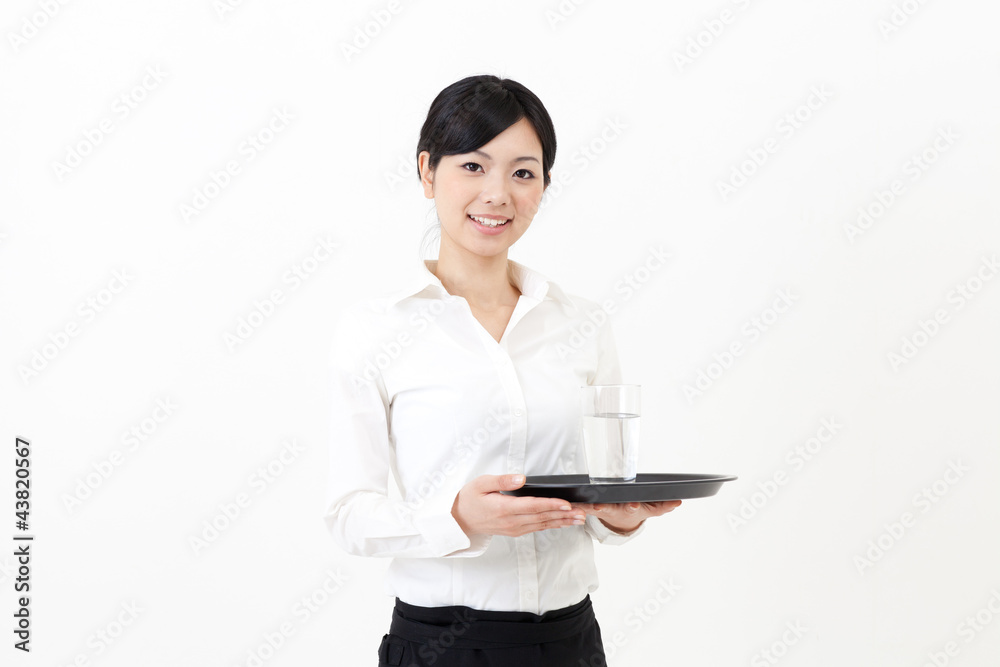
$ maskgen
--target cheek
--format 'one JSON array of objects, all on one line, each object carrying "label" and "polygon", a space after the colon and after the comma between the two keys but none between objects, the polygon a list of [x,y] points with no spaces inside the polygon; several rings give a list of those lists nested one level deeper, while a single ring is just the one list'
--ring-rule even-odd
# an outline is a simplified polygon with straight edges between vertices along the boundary
[{"label": "cheek", "polygon": [[539,180],[539,182],[528,194],[527,192],[525,197],[533,201],[538,202],[542,199],[545,189]]},{"label": "cheek", "polygon": [[541,192],[540,194],[521,198],[518,201],[517,205],[518,213],[523,217],[529,220],[534,217],[538,210],[541,200]]},{"label": "cheek", "polygon": [[462,210],[468,207],[470,203],[476,199],[477,192],[471,190],[468,186],[462,187],[462,185],[454,185],[447,190],[444,201],[445,205],[456,210]]}]

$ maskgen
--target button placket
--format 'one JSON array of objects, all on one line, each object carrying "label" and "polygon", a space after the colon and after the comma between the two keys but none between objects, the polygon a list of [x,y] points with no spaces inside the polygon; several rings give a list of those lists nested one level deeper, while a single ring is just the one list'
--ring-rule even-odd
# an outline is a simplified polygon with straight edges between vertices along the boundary
[{"label": "button placket", "polygon": [[[526,299],[522,296],[499,343],[492,338],[483,328],[479,327],[486,351],[493,362],[500,382],[508,402],[510,433],[506,474],[525,474],[525,466],[527,430],[526,407],[524,393],[508,350],[509,336],[514,327],[539,302],[535,299]],[[518,596],[521,610],[539,614],[540,605],[538,590],[538,567],[533,533],[513,538],[518,566]]]},{"label": "button placket", "polygon": [[512,361],[504,347],[498,346],[493,353],[499,378],[507,398],[509,409],[510,439],[507,462],[507,474],[524,474],[526,439],[527,432],[525,415],[526,407],[523,392]]},{"label": "button placket", "polygon": [[[510,441],[507,460],[507,474],[524,474],[527,428],[525,415],[526,409],[524,394],[513,363],[504,345],[494,346],[491,351],[500,381],[508,400],[510,415]],[[533,534],[514,537],[518,566],[518,578],[519,600],[521,610],[539,613],[537,562]]]}]

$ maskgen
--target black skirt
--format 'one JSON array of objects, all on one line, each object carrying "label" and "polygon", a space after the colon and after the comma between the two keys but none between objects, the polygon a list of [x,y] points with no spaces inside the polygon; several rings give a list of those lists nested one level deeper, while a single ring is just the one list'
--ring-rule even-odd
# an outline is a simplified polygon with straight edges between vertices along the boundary
[{"label": "black skirt", "polygon": [[538,615],[526,612],[502,612],[477,610],[462,606],[428,608],[407,604],[397,598],[389,633],[384,636],[378,652],[381,667],[607,667],[599,626],[589,596],[572,606]]}]

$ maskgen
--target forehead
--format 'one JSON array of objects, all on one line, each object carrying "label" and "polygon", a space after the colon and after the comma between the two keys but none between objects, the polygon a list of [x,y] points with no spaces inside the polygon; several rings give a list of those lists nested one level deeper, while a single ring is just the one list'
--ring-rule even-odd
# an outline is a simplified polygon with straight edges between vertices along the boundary
[{"label": "forehead", "polygon": [[542,149],[541,142],[532,125],[526,118],[522,118],[502,132],[475,152],[480,154],[485,153],[492,159],[511,159],[519,157],[533,157],[540,161],[542,156]]}]

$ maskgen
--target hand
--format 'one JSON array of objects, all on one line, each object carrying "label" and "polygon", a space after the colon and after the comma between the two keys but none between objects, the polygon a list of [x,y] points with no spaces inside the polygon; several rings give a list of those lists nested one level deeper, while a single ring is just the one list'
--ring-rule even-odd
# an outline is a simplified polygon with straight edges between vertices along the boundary
[{"label": "hand", "polygon": [[574,503],[572,507],[583,511],[600,519],[604,525],[615,532],[624,533],[632,532],[648,518],[662,515],[673,510],[682,504],[679,500],[648,503],[631,502],[627,503],[602,503],[596,504]]},{"label": "hand", "polygon": [[458,493],[453,505],[452,514],[464,532],[470,537],[477,534],[488,535],[518,536],[537,531],[568,526],[585,524],[585,512],[573,508],[569,502],[553,498],[504,496],[499,490],[513,490],[523,486],[525,479],[523,475],[482,475],[467,483]]}]

